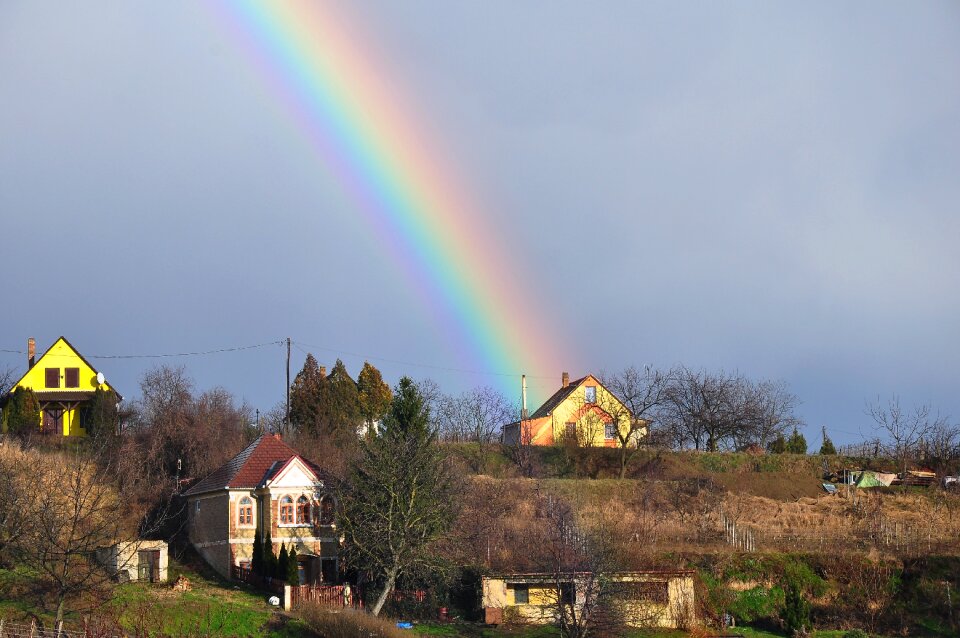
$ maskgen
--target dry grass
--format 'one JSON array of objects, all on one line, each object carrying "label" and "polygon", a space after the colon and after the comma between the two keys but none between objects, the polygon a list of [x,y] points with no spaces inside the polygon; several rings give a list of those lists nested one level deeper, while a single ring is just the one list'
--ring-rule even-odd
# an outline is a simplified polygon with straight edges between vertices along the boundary
[{"label": "dry grass", "polygon": [[409,638],[409,633],[397,628],[394,621],[373,616],[365,612],[347,609],[328,607],[316,604],[308,604],[301,607],[298,611],[298,615],[308,626],[312,630],[324,638]]}]

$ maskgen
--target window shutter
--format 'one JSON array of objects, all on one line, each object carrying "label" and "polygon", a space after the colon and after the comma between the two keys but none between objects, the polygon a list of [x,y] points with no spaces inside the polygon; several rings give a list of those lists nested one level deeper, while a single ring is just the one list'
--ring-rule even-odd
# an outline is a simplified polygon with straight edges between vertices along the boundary
[{"label": "window shutter", "polygon": [[45,388],[60,388],[60,368],[45,368]]},{"label": "window shutter", "polygon": [[65,368],[65,387],[70,388],[79,388],[79,368]]}]

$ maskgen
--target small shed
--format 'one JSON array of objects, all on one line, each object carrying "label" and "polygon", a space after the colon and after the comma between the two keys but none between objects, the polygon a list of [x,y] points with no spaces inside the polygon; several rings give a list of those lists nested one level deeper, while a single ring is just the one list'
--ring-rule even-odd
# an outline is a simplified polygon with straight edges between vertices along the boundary
[{"label": "small shed", "polygon": [[[568,604],[581,611],[597,588],[597,580],[588,571],[561,575],[545,573],[535,573],[485,576],[482,580],[482,603],[487,624],[516,623],[547,624],[558,622],[559,606]],[[627,625],[639,627],[684,628],[695,623],[694,572],[690,570],[661,571],[616,572],[605,575],[606,584]]]},{"label": "small shed", "polygon": [[150,540],[135,540],[131,541],[120,541],[96,551],[97,560],[120,582],[144,582],[159,583],[167,581],[168,561],[168,547],[166,541]]}]

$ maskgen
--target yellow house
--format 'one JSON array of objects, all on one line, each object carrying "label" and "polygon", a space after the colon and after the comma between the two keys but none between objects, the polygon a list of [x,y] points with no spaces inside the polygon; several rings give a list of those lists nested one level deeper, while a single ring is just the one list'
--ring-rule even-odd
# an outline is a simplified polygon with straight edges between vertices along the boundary
[{"label": "yellow house", "polygon": [[551,624],[559,622],[561,614],[567,614],[575,610],[579,615],[587,606],[588,599],[596,602],[601,580],[611,603],[618,609],[625,624],[635,627],[690,628],[695,622],[695,603],[694,572],[690,570],[619,572],[607,574],[601,579],[588,572],[557,574],[537,573],[483,576],[482,581],[482,604],[487,624]]},{"label": "yellow house", "polygon": [[33,338],[28,339],[28,370],[0,400],[0,405],[4,404],[10,393],[19,388],[27,388],[33,391],[40,404],[39,432],[44,434],[68,436],[85,436],[86,432],[83,426],[83,407],[93,396],[97,389],[108,390],[113,389],[104,378],[62,335],[39,359],[35,361],[35,342]]},{"label": "yellow house", "polygon": [[[508,445],[515,445],[521,442],[531,445],[552,445],[564,442],[581,446],[618,447],[622,438],[626,440],[635,418],[625,404],[592,374],[571,382],[568,373],[563,372],[561,387],[534,412],[518,421],[505,425],[503,429],[503,442]],[[638,440],[647,433],[645,427],[638,427],[628,441],[628,445],[637,445]]]}]

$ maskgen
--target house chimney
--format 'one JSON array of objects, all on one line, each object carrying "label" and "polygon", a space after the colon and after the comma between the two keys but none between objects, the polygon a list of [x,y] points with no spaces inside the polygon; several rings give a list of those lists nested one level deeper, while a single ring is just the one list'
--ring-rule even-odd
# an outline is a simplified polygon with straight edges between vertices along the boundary
[{"label": "house chimney", "polygon": [[527,388],[526,375],[524,374],[521,381],[521,419],[528,419],[527,398]]},{"label": "house chimney", "polygon": [[324,366],[320,366],[319,368],[319,372],[321,377],[326,377],[326,367]]},{"label": "house chimney", "polygon": [[562,387],[565,388],[569,385],[569,373],[567,372],[563,372],[562,375]]},{"label": "house chimney", "polygon": [[28,340],[27,348],[28,360],[28,369],[33,367],[35,364],[35,339],[31,336]]}]

